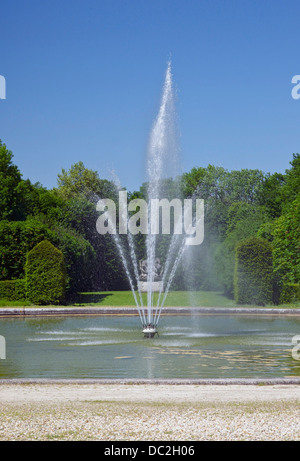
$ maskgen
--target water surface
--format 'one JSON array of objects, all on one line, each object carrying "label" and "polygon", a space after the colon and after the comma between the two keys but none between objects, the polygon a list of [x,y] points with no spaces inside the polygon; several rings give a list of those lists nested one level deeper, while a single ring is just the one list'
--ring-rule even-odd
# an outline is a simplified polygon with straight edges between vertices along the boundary
[{"label": "water surface", "polygon": [[6,360],[0,360],[0,378],[120,378],[245,378],[279,378],[300,376],[300,362],[292,358],[292,338],[300,333],[300,319],[292,317],[240,315],[163,315],[160,320],[159,329],[159,337],[148,339],[143,338],[139,317],[135,316],[32,317],[0,319],[0,333],[6,339]]}]

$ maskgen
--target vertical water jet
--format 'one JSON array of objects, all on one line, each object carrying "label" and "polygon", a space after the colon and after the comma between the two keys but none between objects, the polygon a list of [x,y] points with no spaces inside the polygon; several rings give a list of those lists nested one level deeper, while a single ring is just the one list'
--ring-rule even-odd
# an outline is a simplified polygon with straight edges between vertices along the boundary
[{"label": "vertical water jet", "polygon": [[[158,244],[159,213],[152,213],[153,203],[160,203],[165,197],[167,180],[172,180],[172,199],[177,199],[181,196],[178,179],[180,174],[179,165],[179,151],[177,131],[177,125],[171,67],[171,62],[168,62],[159,110],[152,127],[150,134],[147,155],[147,196],[148,208],[146,240],[145,244],[146,254],[143,263],[145,268],[142,280],[140,267],[135,252],[134,235],[127,231],[127,247],[129,251],[124,250],[124,239],[119,236],[114,228],[113,237],[119,252],[141,320],[144,336],[152,339],[157,333],[158,322],[167,296],[185,247],[185,236],[174,231],[179,223],[182,229],[182,216],[176,216],[176,223],[174,211],[173,234],[168,235],[168,246],[164,256],[164,264],[160,264]],[[121,191],[119,181],[115,181],[116,190]],[[147,302],[143,302],[142,292],[146,292]],[[127,228],[129,221],[127,214],[126,227],[122,218],[122,226]],[[156,302],[154,302],[154,293],[158,293]],[[128,253],[130,261],[125,257]],[[129,266],[133,268],[131,272]],[[152,232],[155,227],[156,231]]]}]

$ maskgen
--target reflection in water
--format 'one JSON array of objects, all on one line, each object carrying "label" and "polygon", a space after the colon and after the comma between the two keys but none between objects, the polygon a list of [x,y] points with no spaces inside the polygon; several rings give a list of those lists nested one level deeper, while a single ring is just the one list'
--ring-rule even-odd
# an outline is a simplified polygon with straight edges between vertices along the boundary
[{"label": "reflection in water", "polygon": [[0,360],[0,377],[11,378],[17,377],[30,378],[229,378],[252,378],[300,376],[300,362],[291,357],[292,337],[300,333],[300,319],[296,317],[216,315],[206,316],[167,316],[161,317],[159,336],[152,339],[145,339],[141,334],[137,317],[133,316],[112,316],[29,318],[0,319],[0,334],[6,338],[6,360]]}]

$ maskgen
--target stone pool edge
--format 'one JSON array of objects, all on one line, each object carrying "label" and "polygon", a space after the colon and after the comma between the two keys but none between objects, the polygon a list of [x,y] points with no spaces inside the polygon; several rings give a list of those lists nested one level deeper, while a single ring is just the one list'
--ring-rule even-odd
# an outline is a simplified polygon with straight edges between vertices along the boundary
[{"label": "stone pool edge", "polygon": [[289,378],[197,378],[193,379],[173,378],[131,378],[121,379],[117,378],[113,379],[99,378],[67,378],[63,379],[51,378],[0,378],[0,385],[11,384],[30,384],[47,385],[51,384],[60,385],[89,385],[93,384],[98,385],[149,385],[252,385],[256,386],[279,385],[300,385],[300,378]]},{"label": "stone pool edge", "polygon": [[[64,315],[62,316],[71,315],[138,315],[138,310],[133,307],[60,307],[30,307],[24,306],[22,307],[0,307],[0,317],[13,316],[29,316]],[[162,315],[171,314],[185,315],[198,314],[216,314],[220,315],[222,314],[253,315],[296,315],[300,316],[300,309],[294,308],[267,308],[239,307],[235,308],[209,307],[165,307],[162,312]]]}]

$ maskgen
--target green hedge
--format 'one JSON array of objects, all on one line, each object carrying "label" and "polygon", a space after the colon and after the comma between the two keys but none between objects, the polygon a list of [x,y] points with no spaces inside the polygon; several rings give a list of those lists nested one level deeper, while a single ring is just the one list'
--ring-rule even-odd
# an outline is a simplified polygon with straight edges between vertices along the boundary
[{"label": "green hedge", "polygon": [[251,237],[242,241],[237,245],[235,253],[234,291],[235,301],[240,304],[248,304],[263,305],[272,303],[273,299],[273,278],[272,255],[272,248],[270,243],[266,240],[255,237]]},{"label": "green hedge", "polygon": [[280,294],[280,304],[292,303],[295,302],[300,301],[300,284],[292,283],[286,283],[281,287]]},{"label": "green hedge", "polygon": [[0,221],[0,252],[1,256],[0,261],[0,280],[5,280],[20,279],[24,278],[24,268],[26,260],[26,254],[38,243],[46,239],[53,242],[55,234],[49,230],[47,226],[33,219],[26,221]]},{"label": "green hedge", "polygon": [[52,304],[58,304],[63,302],[65,297],[66,281],[66,272],[63,253],[51,244],[49,241],[45,240],[36,245],[28,254],[27,256],[25,268],[26,280],[26,293],[27,299],[35,304],[41,305]]},{"label": "green hedge", "polygon": [[5,300],[12,301],[25,300],[26,298],[26,283],[25,279],[17,279],[15,280],[10,280],[0,281],[0,298],[7,299]]},{"label": "green hedge", "polygon": [[44,240],[48,240],[56,247],[63,252],[68,276],[67,283],[67,291],[69,295],[79,291],[93,290],[95,282],[101,277],[97,272],[98,268],[95,251],[91,244],[81,236],[71,229],[60,227],[50,229],[47,225],[33,218],[26,221],[0,221],[0,280],[5,280],[22,279],[26,276],[24,271],[27,253],[36,245]]},{"label": "green hedge", "polygon": [[272,234],[274,238],[272,243],[273,249],[273,259],[274,271],[280,280],[281,285],[290,284],[300,284],[300,199],[300,194],[299,197],[295,200],[285,209],[283,214],[275,222]]}]

